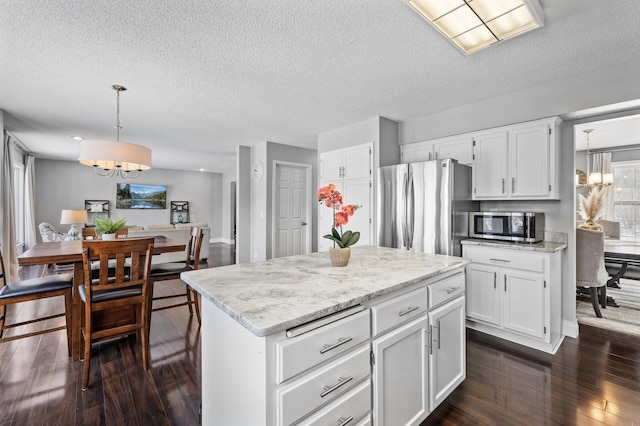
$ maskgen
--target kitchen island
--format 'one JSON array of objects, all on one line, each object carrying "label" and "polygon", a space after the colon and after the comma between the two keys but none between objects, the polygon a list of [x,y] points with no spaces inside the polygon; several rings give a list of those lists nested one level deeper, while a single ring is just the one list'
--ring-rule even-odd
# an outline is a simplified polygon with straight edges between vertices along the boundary
[{"label": "kitchen island", "polygon": [[464,319],[465,259],[375,247],[353,247],[349,265],[342,268],[332,267],[326,252],[194,271],[182,274],[182,279],[202,295],[202,420],[204,425],[242,425],[333,424],[418,424],[465,378]]}]

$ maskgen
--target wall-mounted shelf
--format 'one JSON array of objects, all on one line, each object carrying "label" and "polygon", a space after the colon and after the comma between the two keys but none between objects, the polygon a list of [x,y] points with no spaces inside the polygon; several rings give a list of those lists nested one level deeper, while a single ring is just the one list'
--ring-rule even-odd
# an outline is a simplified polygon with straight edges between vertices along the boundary
[{"label": "wall-mounted shelf", "polygon": [[87,222],[87,226],[94,226],[95,217],[99,217],[102,218],[110,216],[110,209],[108,200],[85,200],[85,208],[87,211],[88,220]]},{"label": "wall-mounted shelf", "polygon": [[185,223],[190,223],[189,210],[189,201],[171,201],[170,204],[171,209],[170,216],[170,224]]}]

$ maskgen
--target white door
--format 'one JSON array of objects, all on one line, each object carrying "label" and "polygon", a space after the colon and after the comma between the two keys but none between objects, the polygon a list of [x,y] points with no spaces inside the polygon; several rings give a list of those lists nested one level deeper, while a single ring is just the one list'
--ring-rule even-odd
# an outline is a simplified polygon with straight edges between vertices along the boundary
[{"label": "white door", "polygon": [[294,166],[276,164],[276,177],[277,183],[275,209],[276,218],[275,222],[276,228],[274,234],[275,241],[273,258],[308,253],[308,212],[307,203],[308,197],[307,193],[306,168]]},{"label": "white door", "polygon": [[373,340],[372,347],[374,356],[373,375],[373,413],[374,425],[378,426],[397,425],[419,425],[427,416],[429,412],[428,387],[428,367],[427,363],[428,351],[427,326],[428,320],[425,315],[379,338]]}]

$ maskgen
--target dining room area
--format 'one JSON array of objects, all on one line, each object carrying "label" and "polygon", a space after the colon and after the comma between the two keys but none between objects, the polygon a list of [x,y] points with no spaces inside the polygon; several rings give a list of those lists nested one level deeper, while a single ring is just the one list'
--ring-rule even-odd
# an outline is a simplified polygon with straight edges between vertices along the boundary
[{"label": "dining room area", "polygon": [[[62,297],[42,298],[16,304],[6,311],[6,324],[28,322],[22,326],[5,330],[0,348],[0,373],[2,388],[0,399],[3,424],[139,424],[140,420],[161,424],[198,424],[200,405],[200,327],[198,317],[190,305],[167,309],[176,305],[175,300],[184,300],[184,282],[175,278],[156,283],[153,287],[153,309],[148,310],[150,319],[148,332],[150,369],[146,370],[142,366],[143,348],[135,331],[125,338],[107,338],[91,345],[91,366],[86,390],[82,389],[84,363],[80,332],[83,325],[82,301],[74,299],[70,325],[72,340],[68,342],[67,333],[57,330],[65,328],[65,316],[55,315],[65,311],[65,303]],[[74,282],[82,282],[82,240],[56,243],[39,243],[19,257],[21,281],[56,276],[55,263],[73,263]],[[214,242],[210,247],[210,258],[199,264],[200,268],[223,266],[235,262],[231,245]],[[152,247],[156,254],[169,251],[185,250],[184,244],[162,237],[156,237]],[[36,337],[10,339],[15,336],[39,332],[46,329],[56,330]],[[39,317],[53,317],[44,321],[29,322]]]}]

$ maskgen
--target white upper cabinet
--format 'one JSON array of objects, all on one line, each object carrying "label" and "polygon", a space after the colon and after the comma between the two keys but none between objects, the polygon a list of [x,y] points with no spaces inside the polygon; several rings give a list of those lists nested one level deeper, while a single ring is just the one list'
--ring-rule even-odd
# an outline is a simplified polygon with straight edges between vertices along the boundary
[{"label": "white upper cabinet", "polygon": [[485,131],[474,135],[473,188],[473,200],[518,199],[523,200],[542,199],[559,199],[558,186],[559,148],[558,132],[560,120],[556,118],[552,118]]},{"label": "white upper cabinet", "polygon": [[[320,186],[324,187],[333,183],[338,191],[342,194],[344,203],[349,204],[356,204],[361,206],[353,216],[349,218],[349,223],[344,226],[344,230],[359,231],[361,236],[357,245],[372,245],[373,239],[373,213],[375,209],[373,205],[373,165],[372,144],[365,144],[320,154]],[[326,251],[335,243],[322,237],[330,233],[333,225],[333,210],[323,205],[318,204],[318,251]]]},{"label": "white upper cabinet", "polygon": [[363,144],[352,147],[328,152],[320,154],[320,181],[337,181],[341,179],[351,179],[368,178],[372,176],[372,144]]},{"label": "white upper cabinet", "polygon": [[456,159],[459,163],[469,165],[473,164],[473,140],[471,135],[459,135],[455,136],[407,144],[401,146],[401,157],[403,163],[408,163],[426,161],[448,158]]}]

